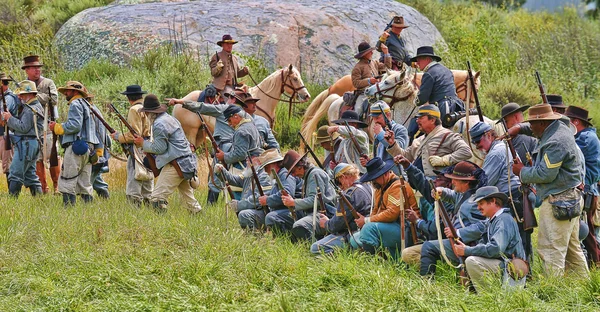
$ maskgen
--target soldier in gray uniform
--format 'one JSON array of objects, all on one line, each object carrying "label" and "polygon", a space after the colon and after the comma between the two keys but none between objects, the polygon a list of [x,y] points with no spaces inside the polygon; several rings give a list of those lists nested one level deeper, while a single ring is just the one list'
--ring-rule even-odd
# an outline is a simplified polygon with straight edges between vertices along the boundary
[{"label": "soldier in gray uniform", "polygon": [[[18,97],[11,91],[9,87],[9,83],[11,79],[7,77],[5,73],[0,73],[0,79],[1,83],[0,87],[0,91],[2,94],[8,110],[12,114],[16,115],[16,107],[20,101]],[[3,125],[0,129],[0,159],[2,163],[2,171],[6,176],[8,186],[9,169],[13,156],[13,149],[6,149],[4,140],[5,136],[5,128]],[[0,103],[0,107],[4,105],[4,103]],[[4,109],[0,110],[4,112]]]},{"label": "soldier in gray uniform", "polygon": [[[410,60],[417,63],[417,65],[423,74],[416,104],[420,106],[427,103],[437,105],[441,114],[441,120],[444,121],[447,114],[459,111],[464,111],[464,105],[457,95],[452,72],[439,62],[443,59],[435,54],[433,48],[429,46],[418,47],[416,56]],[[411,137],[417,132],[416,121],[414,118],[409,126],[409,137]],[[451,125],[442,125],[448,127]]]},{"label": "soldier in gray uniform", "polygon": [[[94,123],[91,116],[92,114],[89,106],[84,99],[87,95],[85,88],[80,82],[74,81],[68,81],[66,86],[58,89],[58,91],[65,95],[69,106],[67,117],[64,123],[51,122],[49,126],[52,131],[57,135],[62,135],[62,145],[65,150],[64,155],[62,172],[58,184],[58,190],[63,194],[63,204],[66,206],[75,204],[76,200],[76,195],[80,194],[82,198],[85,202],[92,202],[91,170],[90,155],[95,145],[99,144]],[[94,151],[98,157],[102,157],[103,149]]]},{"label": "soldier in gray uniform", "polygon": [[29,188],[33,197],[42,193],[42,188],[39,179],[35,173],[35,164],[40,150],[39,139],[40,131],[43,126],[43,119],[37,118],[36,113],[42,114],[43,110],[41,104],[36,98],[37,90],[34,82],[26,80],[20,83],[20,88],[16,91],[21,101],[15,109],[18,115],[14,116],[9,112],[3,112],[2,115],[4,121],[13,132],[12,139],[14,150],[14,158],[10,167],[10,171],[8,179],[9,183],[9,193],[14,196],[18,196],[23,185]]}]

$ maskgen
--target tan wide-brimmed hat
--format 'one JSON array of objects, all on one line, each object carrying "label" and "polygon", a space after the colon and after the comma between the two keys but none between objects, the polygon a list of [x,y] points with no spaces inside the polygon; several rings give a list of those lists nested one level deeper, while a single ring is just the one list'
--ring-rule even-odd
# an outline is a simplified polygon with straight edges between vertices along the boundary
[{"label": "tan wide-brimmed hat", "polygon": [[404,28],[408,28],[409,26],[406,25],[403,17],[401,16],[396,16],[393,18],[392,25],[392,26]]},{"label": "tan wide-brimmed hat", "polygon": [[36,86],[34,82],[29,80],[25,80],[19,83],[19,88],[14,92],[18,95],[25,94],[37,94],[38,92]]},{"label": "tan wide-brimmed hat", "polygon": [[276,148],[271,148],[273,149],[268,149],[264,151],[260,156],[259,154],[258,160],[260,163],[259,170],[270,164],[278,162],[283,160],[284,159]]},{"label": "tan wide-brimmed hat", "polygon": [[334,141],[339,137],[339,133],[335,132],[330,135],[329,135],[327,131],[329,127],[328,125],[324,125],[319,128],[316,133],[315,142],[316,146],[326,142],[330,142]]},{"label": "tan wide-brimmed hat", "polygon": [[0,73],[0,81],[10,81],[13,79],[11,79],[4,73]]},{"label": "tan wide-brimmed hat", "polygon": [[528,113],[528,117],[527,121],[529,122],[533,121],[556,120],[560,119],[562,116],[561,114],[553,112],[551,105],[547,104],[538,104],[529,108]]},{"label": "tan wide-brimmed hat", "polygon": [[59,87],[57,91],[63,94],[64,94],[66,90],[74,90],[79,92],[84,98],[89,96],[88,95],[85,87],[82,83],[75,81],[68,81],[65,87]]},{"label": "tan wide-brimmed hat", "polygon": [[22,67],[20,68],[24,69],[28,67],[40,67],[45,66],[41,63],[40,62],[40,57],[36,55],[32,55],[24,57],[24,63]]}]

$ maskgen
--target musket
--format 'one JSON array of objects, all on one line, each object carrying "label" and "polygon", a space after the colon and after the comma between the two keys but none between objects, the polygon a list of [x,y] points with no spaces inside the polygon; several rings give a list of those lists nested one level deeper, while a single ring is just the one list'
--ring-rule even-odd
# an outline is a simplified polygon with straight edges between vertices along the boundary
[{"label": "musket", "polygon": [[547,98],[544,84],[542,82],[541,77],[538,71],[536,69],[535,73],[536,81],[537,82],[540,93],[540,95],[544,104],[548,104],[548,100]]},{"label": "musket", "polygon": [[[529,200],[528,196],[531,191],[530,186],[526,184],[522,184],[521,187],[522,194],[523,220],[523,227],[525,231],[531,231],[538,226],[537,220],[532,206]],[[524,149],[525,147],[527,161],[529,166],[533,166],[532,158],[524,142],[523,143]]]},{"label": "musket", "polygon": [[220,173],[220,176],[223,181],[225,185],[225,189],[226,189],[230,198],[230,200],[234,199],[234,194],[228,181],[225,177],[222,171],[218,173]]},{"label": "musket", "polygon": [[[253,179],[256,184],[259,194],[261,197],[265,195],[257,173],[253,163],[252,160],[252,156],[251,158],[250,152],[247,152],[247,159],[252,172]],[[269,213],[269,209],[267,205],[263,205],[262,208],[266,215],[267,214]]]},{"label": "musket", "polygon": [[[278,187],[281,193],[281,194],[285,196],[290,195],[285,188],[282,182],[276,172],[274,168],[271,169],[272,176],[274,176]],[[294,207],[287,207],[294,221],[298,220],[297,219],[297,215],[295,211]]]},{"label": "musket", "polygon": [[[5,119],[3,117],[2,120],[6,123],[4,127],[5,128],[4,137],[4,145],[5,143],[4,149],[8,151],[12,149],[12,145],[10,139],[10,135],[8,126]],[[7,104],[6,101],[4,93],[1,89],[0,91],[2,100],[2,108],[3,112],[8,112]]]},{"label": "musket", "polygon": [[386,32],[390,29],[391,29],[394,19],[393,17],[388,24],[386,26],[384,30],[384,32]]},{"label": "musket", "polygon": [[[453,253],[456,255],[456,249],[455,244],[460,240],[458,237],[457,232],[447,211],[444,205],[439,196],[436,195],[434,198],[438,205],[441,216],[445,227],[449,228],[453,238],[449,239]],[[457,257],[459,262],[459,273],[461,285],[466,286],[468,281],[468,276],[464,264],[465,257]],[[432,180],[428,180],[429,183],[432,190],[437,194],[437,192]]]},{"label": "musket", "polygon": [[[411,189],[412,196],[409,196],[408,191],[406,186],[406,182],[401,173],[397,176],[399,177],[401,189],[404,200],[404,205],[403,210],[400,215],[401,229],[401,240],[402,238],[401,244],[404,244],[405,222],[405,212],[408,210],[412,210],[418,213],[418,206],[414,197],[414,191]],[[415,223],[409,222],[410,226],[411,235],[413,239],[413,243],[415,246],[418,242],[417,231]]]},{"label": "musket", "polygon": [[468,71],[468,76],[476,105],[477,113],[479,117],[479,122],[484,122],[483,114],[482,111],[474,79],[471,66],[470,61],[467,61]]},{"label": "musket", "polygon": [[316,225],[318,214],[319,213],[325,213],[325,205],[321,189],[319,185],[319,183],[318,179],[315,179],[316,185],[316,197],[318,202],[321,209],[322,210],[316,211],[316,209],[313,209],[313,224],[312,239],[313,243],[315,241],[316,229]]},{"label": "musket", "polygon": [[332,184],[334,187],[334,189],[343,202],[350,211],[354,219],[355,220],[360,218],[361,216],[361,214],[357,212],[353,205],[350,202],[347,197],[343,195],[343,191],[336,185],[332,183]]},{"label": "musket", "polygon": [[349,125],[347,121],[344,121],[349,136],[353,145],[360,156],[361,157],[368,157],[367,155],[363,153],[360,147],[360,145],[351,130],[352,130]]},{"label": "musket", "polygon": [[[55,167],[59,166],[57,145],[58,135],[56,134],[52,131],[52,143],[50,157],[49,156],[50,167]],[[52,96],[50,92],[50,86],[48,86],[48,105],[51,110],[51,116],[50,120],[52,121],[56,121],[57,119],[57,114],[55,111],[55,102],[53,105],[53,101]],[[46,134],[44,132],[44,138]]]},{"label": "musket", "polygon": [[[211,142],[214,152],[218,152],[220,150],[216,141],[208,126],[203,117],[200,113],[196,112],[199,117],[201,121],[201,127],[203,127]],[[224,160],[221,160],[223,161],[217,159],[217,161],[221,163],[225,168],[228,168],[228,166]]]},{"label": "musket", "polygon": [[301,132],[297,132],[300,137],[303,143],[315,161],[318,166],[322,169],[325,170],[324,166],[323,165],[318,158],[308,143],[303,136]]}]

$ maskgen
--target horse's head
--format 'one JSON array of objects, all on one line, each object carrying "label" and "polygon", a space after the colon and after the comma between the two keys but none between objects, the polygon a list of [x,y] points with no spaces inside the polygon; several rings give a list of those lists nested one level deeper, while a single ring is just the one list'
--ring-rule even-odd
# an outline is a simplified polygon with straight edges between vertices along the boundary
[{"label": "horse's head", "polygon": [[415,72],[410,68],[406,70],[400,71],[392,71],[388,70],[382,78],[382,81],[365,89],[365,95],[383,100],[389,103],[391,106],[399,101],[405,101],[410,98],[415,96],[417,91],[411,82]]},{"label": "horse's head", "polygon": [[305,86],[303,82],[299,71],[291,64],[286,68],[282,70],[282,87],[286,94],[300,102],[307,102],[310,98],[310,94]]}]

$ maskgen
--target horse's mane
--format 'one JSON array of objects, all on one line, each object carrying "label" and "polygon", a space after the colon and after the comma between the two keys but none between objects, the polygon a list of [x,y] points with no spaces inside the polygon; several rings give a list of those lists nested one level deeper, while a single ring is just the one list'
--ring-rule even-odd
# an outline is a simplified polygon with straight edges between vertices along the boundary
[{"label": "horse's mane", "polygon": [[[251,87],[252,91],[257,92],[258,92],[259,87],[264,93],[269,94],[271,94],[271,90],[272,92],[276,86],[278,79],[277,79],[280,74],[281,76],[281,71],[285,70],[285,68],[282,68],[272,73],[260,82],[257,86],[253,87]],[[257,96],[254,93],[253,96]]]}]

